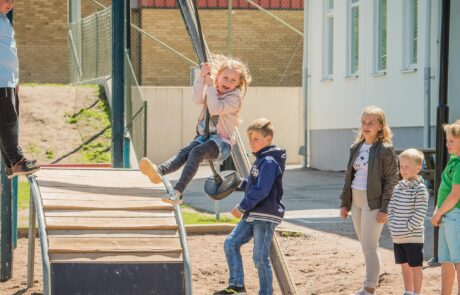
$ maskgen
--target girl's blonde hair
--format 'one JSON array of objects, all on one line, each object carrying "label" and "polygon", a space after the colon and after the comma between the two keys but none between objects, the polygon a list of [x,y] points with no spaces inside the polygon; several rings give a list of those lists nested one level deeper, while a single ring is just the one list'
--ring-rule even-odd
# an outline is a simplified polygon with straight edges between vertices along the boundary
[{"label": "girl's blonde hair", "polygon": [[457,138],[460,138],[460,120],[456,120],[454,123],[450,124],[443,124],[443,128],[445,132],[445,133]]},{"label": "girl's blonde hair", "polygon": [[242,93],[242,97],[244,97],[248,86],[252,80],[249,70],[246,64],[239,60],[234,58],[225,56],[220,54],[211,54],[211,62],[215,78],[218,77],[225,69],[229,69],[236,70],[240,75],[240,82],[237,88],[241,89]]},{"label": "girl's blonde hair", "polygon": [[[387,123],[386,117],[384,111],[380,108],[376,106],[368,106],[363,109],[363,111],[361,115],[361,120],[366,115],[371,115],[376,117],[378,122],[382,125],[382,129],[378,131],[377,137],[384,142],[389,143],[391,144],[393,135]],[[360,128],[359,131],[355,140],[355,143],[361,142],[364,138],[364,137]]]}]

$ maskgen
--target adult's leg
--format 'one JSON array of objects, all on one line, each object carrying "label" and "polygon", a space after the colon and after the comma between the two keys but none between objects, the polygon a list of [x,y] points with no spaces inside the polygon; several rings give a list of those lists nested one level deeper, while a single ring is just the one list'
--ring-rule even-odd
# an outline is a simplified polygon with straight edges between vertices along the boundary
[{"label": "adult's leg", "polygon": [[253,236],[253,229],[250,223],[246,222],[245,220],[241,220],[230,234],[229,234],[224,243],[224,250],[226,257],[229,270],[229,285],[240,287],[244,287],[244,274],[242,258],[240,250],[241,246],[246,243],[250,241]]},{"label": "adult's leg", "polygon": [[271,222],[254,220],[253,224],[254,228],[254,239],[253,260],[257,270],[259,278],[259,295],[272,295],[273,291],[273,275],[272,268],[269,257],[270,248],[273,237],[276,224]]},{"label": "adult's leg", "polygon": [[460,263],[455,263],[455,268],[457,275],[457,280],[458,288],[457,286],[458,291],[458,295],[460,295]]},{"label": "adult's leg", "polygon": [[441,295],[451,295],[455,278],[455,271],[454,264],[450,262],[443,262],[445,263],[441,263],[441,272],[442,280]]},{"label": "adult's leg", "polygon": [[22,150],[20,148],[18,144],[18,113],[17,104],[18,100],[17,97],[13,91],[5,92],[0,92],[0,144],[2,148],[2,151],[11,164],[14,164],[23,158]]},{"label": "adult's leg", "polygon": [[195,147],[199,145],[200,143],[194,140],[187,146],[180,149],[176,155],[169,159],[165,162],[157,166],[158,172],[162,175],[166,175],[175,171],[179,169],[187,160],[189,156],[190,151]]},{"label": "adult's leg", "polygon": [[213,141],[209,140],[205,142],[194,147],[190,152],[184,168],[178,182],[175,186],[174,189],[182,193],[185,189],[188,184],[194,177],[198,169],[201,162],[205,160],[215,160],[219,155],[219,150],[217,144]]}]

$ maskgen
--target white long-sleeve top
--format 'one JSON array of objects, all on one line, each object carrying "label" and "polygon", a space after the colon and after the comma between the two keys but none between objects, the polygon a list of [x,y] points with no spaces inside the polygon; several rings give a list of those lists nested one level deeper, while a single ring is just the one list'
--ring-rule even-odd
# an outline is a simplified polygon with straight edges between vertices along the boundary
[{"label": "white long-sleeve top", "polygon": [[419,177],[418,179],[409,181],[409,180],[402,180],[395,186],[392,197],[388,206],[388,224],[394,243],[400,244],[405,243],[424,243],[424,221],[427,213],[429,192],[423,182],[423,178]]},{"label": "white long-sleeve top", "polygon": [[[204,82],[204,78],[199,76],[195,79],[192,91],[192,101],[196,104],[207,105],[211,116],[219,116],[216,128],[216,132],[223,140],[231,145],[235,144],[235,128],[240,125],[240,113],[242,102],[242,96],[241,91],[239,88],[221,95],[219,94],[214,86],[207,86]],[[198,123],[205,119],[205,106],[198,118]]]}]

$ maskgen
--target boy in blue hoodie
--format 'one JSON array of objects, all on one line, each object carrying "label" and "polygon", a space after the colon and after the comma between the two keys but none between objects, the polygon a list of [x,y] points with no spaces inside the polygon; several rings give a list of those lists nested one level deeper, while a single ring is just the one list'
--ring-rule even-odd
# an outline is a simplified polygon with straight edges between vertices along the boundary
[{"label": "boy in blue hoodie", "polygon": [[242,245],[247,243],[254,237],[253,260],[258,272],[259,280],[259,295],[271,295],[273,291],[272,284],[273,280],[272,269],[269,258],[270,247],[275,228],[284,218],[285,206],[281,201],[283,193],[282,179],[285,169],[286,151],[271,144],[273,138],[274,130],[271,121],[261,117],[250,124],[247,130],[250,148],[256,158],[249,173],[248,179],[243,179],[239,188],[245,192],[243,200],[231,211],[232,215],[241,220],[225,241],[224,248],[229,269],[229,286],[225,289],[214,293],[214,295],[233,294],[246,294],[242,259],[240,249]]}]

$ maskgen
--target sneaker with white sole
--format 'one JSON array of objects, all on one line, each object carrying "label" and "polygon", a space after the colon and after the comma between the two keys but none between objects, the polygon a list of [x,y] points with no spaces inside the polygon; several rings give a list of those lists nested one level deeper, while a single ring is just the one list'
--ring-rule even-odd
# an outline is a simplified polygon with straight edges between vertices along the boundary
[{"label": "sneaker with white sole", "polygon": [[148,158],[142,158],[139,162],[139,168],[141,172],[149,178],[152,183],[156,184],[160,184],[162,181],[162,177],[158,170],[156,165],[151,162]]},{"label": "sneaker with white sole", "polygon": [[181,205],[183,202],[182,194],[177,191],[174,192],[166,195],[161,199],[161,200],[166,203],[174,205],[177,205],[175,204]]}]

